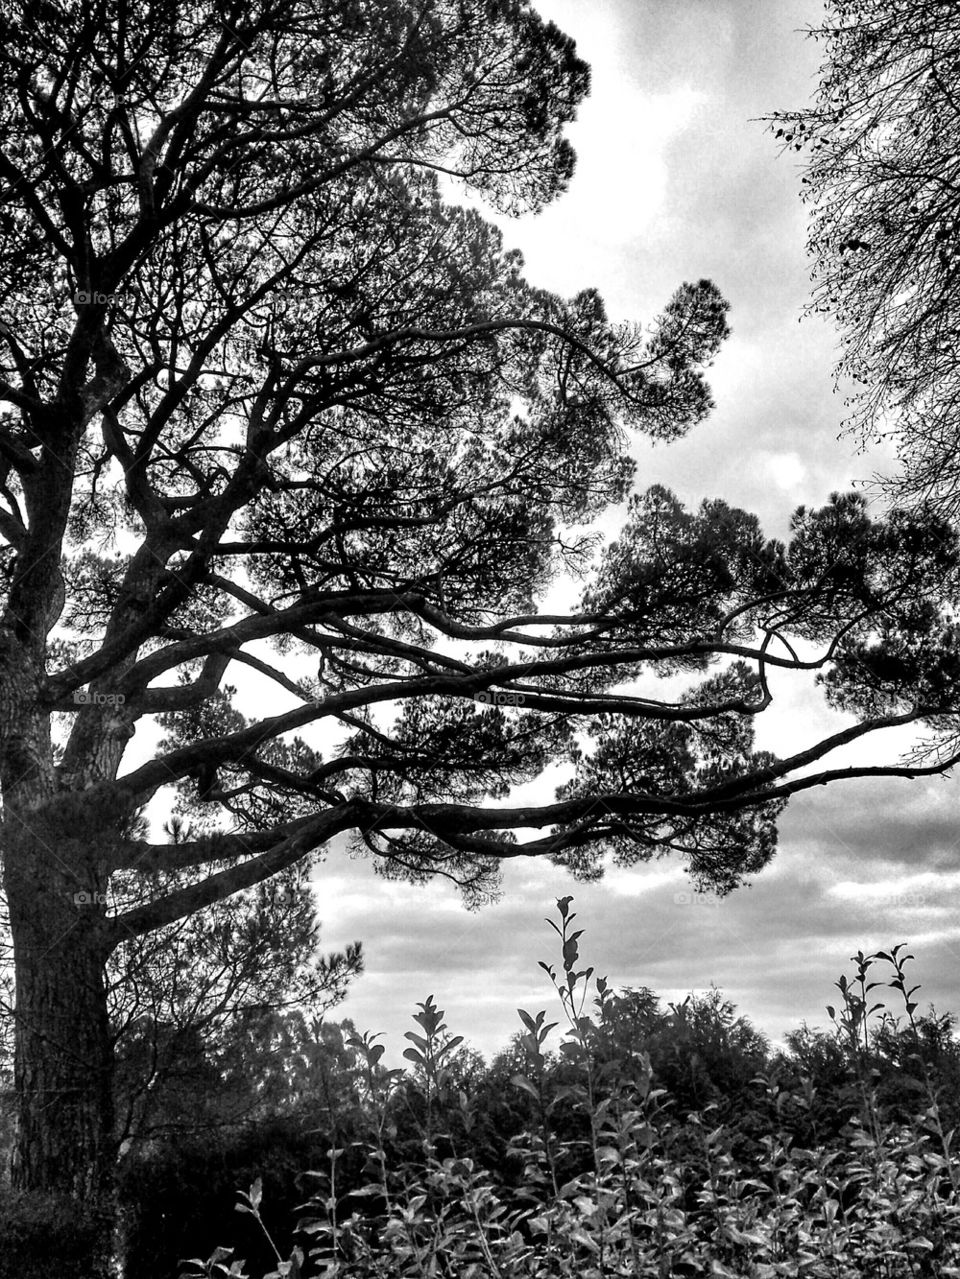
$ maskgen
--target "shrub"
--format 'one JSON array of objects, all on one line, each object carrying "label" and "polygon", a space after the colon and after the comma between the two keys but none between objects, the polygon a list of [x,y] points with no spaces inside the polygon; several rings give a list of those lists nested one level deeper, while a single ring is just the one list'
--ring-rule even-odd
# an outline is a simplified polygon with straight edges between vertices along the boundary
[{"label": "shrub", "polygon": [[[523,1032],[497,1066],[514,1065],[510,1084],[524,1099],[528,1124],[506,1147],[522,1174],[508,1178],[476,1158],[474,1101],[450,1068],[457,1046],[432,998],[420,1005],[406,1054],[415,1076],[382,1065],[383,1047],[367,1034],[352,1041],[363,1071],[365,1185],[344,1187],[340,1174],[345,1148],[330,1146],[324,1167],[310,1171],[316,1187],[297,1225],[297,1247],[280,1251],[262,1214],[263,1181],[255,1179],[237,1205],[260,1229],[275,1258],[265,1279],[382,1279],[405,1276],[469,1279],[598,1279],[602,1277],[735,1276],[742,1279],[960,1276],[960,1172],[952,1132],[945,1131],[934,1061],[956,1059],[940,1024],[939,1054],[924,1050],[924,1033],[904,981],[902,948],[857,958],[858,976],[838,983],[844,1001],[835,1018],[834,1052],[808,1031],[796,1038],[797,1057],[769,1060],[763,1040],[719,998],[709,997],[700,1010],[723,1072],[735,1061],[765,1068],[750,1084],[750,1142],[718,1097],[685,1114],[658,1081],[651,1055],[622,1034],[623,1000],[582,963],[569,897],[558,901],[561,968],[546,964],[566,1024],[555,1053],[547,1047],[558,1024],[521,1009]],[[903,1029],[884,1011],[879,1028],[870,1021],[883,1004],[868,1005],[868,970],[876,961],[892,964],[909,1022]],[[809,1062],[822,1063],[831,1087],[844,1092],[821,1141],[802,1145],[796,1134],[816,1131],[817,1085],[809,1075],[789,1076]],[[880,1096],[884,1064],[902,1071],[908,1061],[918,1106],[903,1122],[903,1088],[892,1105]],[[184,1275],[247,1276],[247,1265],[220,1246],[212,1255],[189,1262]],[[402,1096],[420,1134],[419,1150],[395,1143],[397,1099]],[[688,1021],[674,1030],[674,1044],[700,1042]],[[646,1001],[650,1035],[664,1030]],[[702,1096],[714,1097],[714,1077],[707,1072]]]},{"label": "shrub", "polygon": [[[290,1247],[296,1208],[309,1193],[310,1183],[302,1172],[323,1161],[331,1140],[328,1134],[313,1130],[314,1117],[304,1113],[296,1117],[278,1118],[233,1131],[204,1133],[151,1144],[126,1161],[121,1182],[125,1229],[125,1279],[174,1279],[181,1260],[202,1249],[211,1236],[238,1238],[238,1222],[234,1211],[237,1179],[247,1184],[259,1175],[266,1188],[269,1205],[267,1224],[282,1246]],[[267,1270],[273,1255],[259,1228],[253,1222],[240,1241],[252,1266]],[[350,1172],[356,1185],[360,1183],[361,1158]]]},{"label": "shrub", "polygon": [[0,1279],[49,1279],[53,1276],[79,1276],[88,1272],[91,1254],[97,1245],[97,1223],[91,1214],[83,1212],[79,1205],[62,1197],[33,1192],[19,1192],[0,1186]]}]

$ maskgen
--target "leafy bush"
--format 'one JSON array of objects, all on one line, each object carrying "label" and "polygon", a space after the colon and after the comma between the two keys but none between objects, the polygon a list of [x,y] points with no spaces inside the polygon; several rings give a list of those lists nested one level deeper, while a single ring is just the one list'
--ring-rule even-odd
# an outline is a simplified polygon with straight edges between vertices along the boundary
[{"label": "leafy bush", "polygon": [[[342,1181],[347,1148],[332,1144],[321,1167],[307,1174],[316,1186],[297,1223],[298,1246],[280,1251],[262,1214],[263,1181],[256,1179],[237,1205],[260,1229],[275,1258],[267,1278],[368,1279],[445,1276],[468,1279],[582,1279],[717,1275],[748,1279],[960,1276],[960,1164],[944,1120],[943,1080],[952,1084],[958,1055],[948,1019],[920,1018],[905,983],[903,947],[856,959],[857,977],[838,981],[842,999],[832,1040],[805,1030],[794,1035],[792,1053],[771,1057],[762,1038],[715,993],[662,1016],[651,993],[618,995],[582,961],[569,897],[557,902],[561,965],[545,964],[566,1026],[555,1053],[547,1047],[558,1024],[521,1009],[522,1033],[491,1071],[502,1085],[507,1068],[526,1125],[506,1142],[511,1177],[477,1157],[487,1146],[477,1102],[485,1090],[454,1067],[460,1046],[431,998],[419,1006],[406,1055],[414,1074],[383,1066],[384,1047],[370,1034],[354,1036],[364,1182]],[[696,1085],[705,1104],[686,1111],[660,1084],[652,1053],[640,1040],[658,1050],[659,1069],[684,1085],[691,1063],[682,1058],[712,1045],[712,1064]],[[890,964],[908,1016],[902,1028],[870,993],[880,982],[868,980],[874,963]],[[182,1275],[245,1276],[247,1264],[220,1246],[210,1256],[186,1262]],[[749,1102],[745,1113],[732,1115],[716,1085],[725,1082]],[[399,1138],[398,1115],[406,1114],[419,1136],[418,1148]],[[645,1025],[639,1040],[623,1032],[629,1020]]]},{"label": "leafy bush", "polygon": [[[281,1118],[233,1131],[206,1132],[148,1146],[124,1162],[121,1184],[123,1211],[126,1279],[156,1279],[176,1274],[179,1259],[203,1248],[212,1233],[238,1235],[235,1210],[237,1179],[248,1181],[260,1175],[268,1190],[271,1208],[269,1224],[284,1244],[290,1240],[292,1223],[290,1210],[304,1197],[301,1169],[312,1165],[330,1145],[329,1136],[304,1131],[309,1126],[302,1115],[297,1122]],[[242,1246],[252,1265],[267,1269],[272,1254],[258,1228],[242,1231]]]},{"label": "leafy bush", "polygon": [[92,1217],[62,1197],[33,1192],[17,1192],[4,1185],[0,1190],[0,1279],[48,1279],[52,1276],[79,1276],[86,1272],[98,1237],[97,1227]]}]

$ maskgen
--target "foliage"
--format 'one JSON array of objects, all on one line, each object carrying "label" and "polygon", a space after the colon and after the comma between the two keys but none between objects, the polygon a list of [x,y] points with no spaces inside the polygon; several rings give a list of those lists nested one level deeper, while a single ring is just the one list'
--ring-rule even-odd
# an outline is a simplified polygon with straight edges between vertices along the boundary
[{"label": "foliage", "polygon": [[[269,1117],[258,1121],[157,1140],[137,1147],[122,1165],[119,1182],[125,1276],[129,1279],[166,1279],[176,1273],[178,1259],[205,1248],[211,1235],[237,1240],[252,1265],[268,1270],[272,1255],[254,1222],[245,1231],[234,1213],[237,1180],[247,1184],[261,1176],[268,1196],[267,1224],[278,1240],[291,1243],[292,1210],[313,1187],[303,1170],[322,1165],[332,1140],[330,1132],[314,1132],[310,1112],[302,1111],[293,1115]],[[361,1161],[344,1155],[344,1174],[360,1185]]]},{"label": "foliage", "polygon": [[940,509],[952,515],[960,509],[960,425],[955,354],[960,327],[960,230],[956,204],[960,142],[960,106],[956,94],[960,57],[960,13],[949,0],[827,0],[825,20],[809,33],[823,48],[823,61],[814,105],[802,110],[775,113],[770,123],[787,154],[803,156],[802,194],[810,210],[809,248],[816,282],[813,309],[833,314],[845,337],[838,373],[854,381],[851,422],[864,438],[892,430],[899,445],[904,474],[894,482],[899,498],[935,498]]},{"label": "foliage", "polygon": [[[544,1279],[556,1277],[727,1275],[755,1279],[794,1274],[849,1279],[866,1274],[892,1279],[960,1274],[960,1159],[943,1120],[938,1074],[921,1051],[914,1064],[911,1114],[894,1116],[877,1091],[874,1064],[925,1043],[925,1030],[905,983],[903,946],[872,956],[856,955],[857,977],[837,982],[844,1002],[834,1012],[837,1072],[858,1097],[841,1129],[807,1145],[796,1134],[818,1104],[816,1086],[806,1075],[786,1088],[762,1041],[715,991],[691,1015],[689,1003],[672,1012],[688,1048],[717,1041],[719,1033],[764,1068],[751,1082],[767,1126],[747,1159],[737,1150],[736,1121],[720,1122],[716,1100],[684,1113],[660,1085],[647,1054],[624,1034],[625,1014],[655,1035],[664,1027],[649,991],[619,996],[583,962],[569,897],[557,902],[560,966],[542,964],[555,988],[565,1026],[555,1059],[570,1069],[561,1086],[544,1048],[558,1024],[520,1009],[523,1031],[509,1055],[525,1054],[524,1070],[514,1073],[513,1085],[528,1101],[529,1127],[510,1141],[511,1156],[523,1167],[519,1182],[509,1182],[477,1158],[469,1140],[476,1116],[472,1098],[452,1089],[447,1063],[453,1041],[432,999],[420,1005],[410,1058],[420,1072],[422,1148],[416,1156],[392,1161],[388,1147],[390,1099],[410,1081],[382,1064],[383,1049],[368,1035],[353,1041],[367,1080],[366,1184],[345,1194],[338,1175],[345,1150],[331,1146],[326,1169],[311,1172],[318,1189],[301,1211],[296,1247],[276,1254],[270,1277],[462,1276],[466,1279]],[[183,1275],[247,1275],[246,1264],[221,1245],[205,1260],[185,1261]],[[903,995],[908,1022],[902,1033],[870,989],[885,984]],[[264,1222],[263,1183],[257,1177],[237,1205],[271,1236]],[[555,1115],[569,1102],[582,1120],[577,1136],[559,1134]],[[877,963],[893,966],[893,980],[881,984],[868,971]],[[810,1060],[809,1035],[801,1035],[794,1067]],[[958,1045],[939,1034],[939,1049],[957,1059]],[[462,1132],[453,1140],[448,1120],[458,1113]]]},{"label": "foliage", "polygon": [[0,1238],[4,1242],[0,1254],[0,1279],[46,1279],[55,1274],[78,1274],[96,1238],[97,1226],[82,1205],[41,1193],[13,1191],[5,1184],[0,1186]]},{"label": "foliage", "polygon": [[[633,432],[669,442],[701,423],[713,407],[706,373],[728,334],[727,303],[711,280],[681,282],[649,324],[613,319],[594,288],[563,299],[535,286],[495,225],[454,199],[463,189],[505,213],[536,211],[566,188],[574,163],[566,134],[590,78],[571,41],[523,0],[150,0],[55,4],[8,0],[0,15],[0,831],[17,984],[15,1035],[19,1114],[14,1169],[18,1184],[109,1200],[116,1156],[114,1014],[122,1028],[120,1100],[130,1131],[152,1124],[150,1086],[202,1022],[216,1045],[225,1008],[274,1002],[278,973],[256,963],[288,926],[303,942],[306,914],[252,910],[239,895],[297,874],[341,835],[388,876],[453,879],[473,906],[496,892],[502,858],[549,855],[583,877],[677,851],[698,883],[729,893],[773,857],[778,816],[792,793],[861,773],[916,777],[960,759],[955,730],[960,648],[950,614],[960,583],[957,535],[926,512],[873,520],[855,497],[796,513],[788,546],[764,537],[754,516],[713,499],[691,513],[661,485],[634,493]],[[783,760],[756,748],[754,726],[787,672],[820,672],[830,700],[854,721]],[[934,738],[934,759],[831,769],[835,749],[905,723]],[[556,801],[510,807],[511,792],[562,768]],[[178,824],[152,842],[138,820],[147,803],[173,803]],[[548,618],[537,611],[545,593],[565,573],[580,591]],[[601,546],[596,521],[624,501],[627,515],[617,541]],[[167,1112],[189,1113],[197,1079],[167,1095]],[[427,1089],[421,1119],[429,1131],[438,1097]],[[663,675],[684,677],[690,687],[664,691]]]},{"label": "foliage", "polygon": [[115,1086],[119,1141],[141,1140],[157,1132],[236,1123],[249,1111],[263,1108],[264,1096],[251,1097],[249,1068],[266,1088],[264,1057],[272,1050],[254,1041],[272,1025],[287,1029],[282,1013],[293,1006],[320,1017],[343,999],[349,981],[363,970],[359,944],[327,957],[318,954],[319,930],[310,886],[287,874],[254,891],[238,895],[149,935],[127,939],[109,962],[111,1025],[115,1041]]},{"label": "foliage", "polygon": [[[418,17],[404,4],[270,0],[223,15],[215,4],[176,8],[165,0],[136,12],[11,8],[0,76],[9,89],[1,125],[12,150],[0,283],[4,486],[0,532],[15,553],[1,592],[8,622],[0,672],[32,727],[29,768],[11,767],[5,802],[26,805],[37,840],[74,831],[69,877],[84,883],[106,953],[288,871],[344,831],[389,875],[454,877],[474,904],[495,890],[498,858],[549,853],[585,877],[599,874],[608,851],[627,864],[670,849],[686,855],[697,880],[727,892],[770,860],[782,803],[812,781],[796,773],[851,739],[832,737],[782,762],[754,749],[753,726],[780,669],[821,670],[836,703],[862,716],[854,738],[906,719],[930,722],[952,705],[957,669],[952,632],[917,600],[955,593],[957,550],[950,530],[918,516],[871,522],[850,498],[798,515],[788,548],[764,538],[754,517],[714,500],[690,513],[662,486],[634,494],[627,429],[673,439],[703,419],[711,404],[704,373],[727,335],[727,304],[709,280],[681,285],[649,328],[613,322],[592,289],[563,300],[534,287],[492,224],[443,198],[438,169],[505,209],[537,209],[565,187],[573,158],[563,134],[589,82],[571,42],[519,0],[428,5]],[[570,772],[554,803],[534,813],[489,805],[559,762]],[[177,803],[184,835],[154,845],[131,832],[140,806],[164,792]],[[585,577],[579,604],[542,625],[536,599],[563,570]],[[621,536],[598,555],[589,521],[629,497]],[[693,683],[679,701],[626,691],[635,681],[680,672]],[[139,767],[119,772],[130,738],[154,723],[164,734]],[[240,672],[284,708],[252,713],[227,675]],[[884,661],[899,674],[875,690]],[[515,830],[547,831],[519,845]]]},{"label": "foliage", "polygon": [[[276,1047],[282,1046],[280,1059],[290,1064],[298,1047],[312,1050],[303,1008],[314,1018],[322,1017],[343,999],[349,982],[363,970],[361,947],[356,942],[333,956],[318,955],[319,932],[312,891],[295,875],[287,874],[252,892],[237,895],[152,934],[126,939],[110,958],[107,968],[111,1034],[114,1046],[115,1141],[126,1157],[133,1146],[162,1134],[229,1128],[282,1106],[286,1091],[274,1067]],[[0,1162],[6,1169],[14,1143],[16,1106],[12,1066],[14,1030],[12,1007],[0,1007],[0,1062],[11,1063],[0,1075]]]},{"label": "foliage", "polygon": [[[468,805],[541,773],[570,737],[562,716],[515,730],[474,703],[497,680],[497,660],[480,654],[472,666],[431,650],[438,635],[529,610],[555,571],[586,567],[593,539],[563,531],[625,496],[632,476],[625,427],[669,440],[703,419],[711,405],[704,372],[727,333],[727,304],[708,280],[679,287],[652,327],[611,322],[593,289],[564,300],[534,288],[492,224],[445,199],[441,173],[504,212],[536,211],[566,188],[574,159],[564,132],[588,89],[588,70],[569,39],[522,0],[433,0],[420,7],[378,0],[44,4],[11,3],[0,14],[0,774],[4,874],[17,982],[14,1036],[19,1089],[17,1183],[110,1199],[118,1092],[123,1132],[147,1129],[183,1043],[199,1058],[229,1011],[275,1002],[282,956],[302,956],[310,912],[272,912],[239,896],[296,875],[337,834],[390,839],[384,817],[402,800],[407,828],[425,829],[407,802],[443,797]],[[392,871],[457,874],[480,896],[490,888],[490,857],[459,847],[451,860],[393,856]],[[161,791],[179,808],[167,839],[149,843],[138,816]],[[282,702],[252,713],[226,674],[247,676],[247,690]],[[336,989],[359,962],[348,954],[318,979]],[[382,702],[401,711],[395,736],[375,721]],[[136,733],[149,741],[138,768],[122,762]],[[186,1115],[197,1088],[181,1078],[176,1101]]]}]

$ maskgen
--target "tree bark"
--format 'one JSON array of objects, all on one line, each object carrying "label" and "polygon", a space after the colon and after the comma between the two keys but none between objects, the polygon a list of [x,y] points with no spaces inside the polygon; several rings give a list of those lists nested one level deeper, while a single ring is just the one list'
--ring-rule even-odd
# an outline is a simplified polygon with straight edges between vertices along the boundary
[{"label": "tree bark", "polygon": [[110,1262],[115,1224],[115,1142],[112,1082],[113,1057],[104,968],[111,945],[105,923],[106,866],[100,833],[102,825],[75,795],[48,793],[43,723],[21,736],[19,785],[4,786],[3,839],[4,882],[12,937],[16,986],[14,1071],[19,1111],[11,1178],[16,1189],[43,1193],[80,1208],[90,1224],[91,1244],[78,1272],[88,1279],[115,1274]]}]

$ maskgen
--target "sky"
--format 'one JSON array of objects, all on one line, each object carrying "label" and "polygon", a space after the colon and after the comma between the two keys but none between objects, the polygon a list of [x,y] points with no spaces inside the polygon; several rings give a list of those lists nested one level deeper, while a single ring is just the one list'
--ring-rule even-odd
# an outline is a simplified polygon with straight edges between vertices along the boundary
[{"label": "sky", "polygon": [[[572,36],[593,70],[593,93],[568,133],[580,159],[568,193],[537,217],[501,222],[508,246],[522,249],[529,280],[567,295],[590,285],[599,288],[614,319],[651,320],[682,280],[712,279],[730,302],[732,335],[710,373],[717,410],[682,442],[639,449],[640,484],[666,483],[689,505],[713,495],[757,513],[768,535],[784,537],[797,504],[817,505],[892,465],[888,452],[858,453],[855,440],[839,436],[844,406],[832,383],[838,336],[822,318],[799,319],[810,290],[797,157],[781,156],[759,116],[807,103],[815,88],[819,51],[799,30],[821,16],[814,0],[539,0],[538,10]],[[489,1058],[519,1027],[515,1009],[560,1011],[538,960],[558,960],[546,921],[560,896],[574,895],[584,959],[615,986],[649,986],[667,1002],[716,984],[775,1044],[804,1021],[824,1027],[840,973],[852,974],[851,955],[909,942],[921,1006],[960,1012],[960,836],[957,781],[888,779],[821,788],[794,799],[780,823],[780,848],[771,866],[725,900],[693,894],[679,859],[665,859],[582,886],[559,868],[534,860],[505,866],[502,900],[475,913],[465,911],[455,887],[441,881],[420,889],[375,877],[370,864],[332,848],[315,882],[325,951],[362,939],[367,970],[335,1013],[385,1037],[389,1060],[398,1061],[417,1003],[432,995],[446,1012],[448,1025]],[[760,718],[758,745],[782,750],[816,740],[836,722],[807,684],[780,689],[782,708]],[[906,744],[901,737],[883,746],[888,759]]]}]

